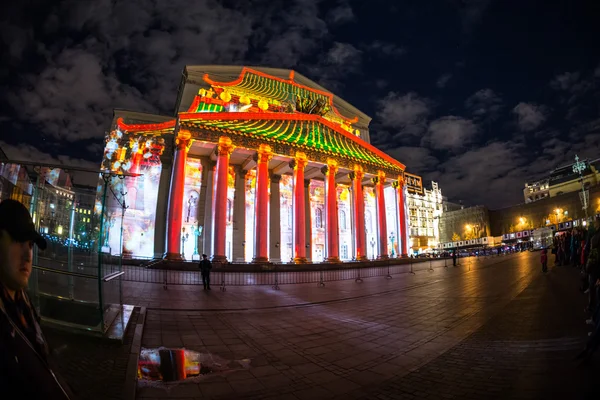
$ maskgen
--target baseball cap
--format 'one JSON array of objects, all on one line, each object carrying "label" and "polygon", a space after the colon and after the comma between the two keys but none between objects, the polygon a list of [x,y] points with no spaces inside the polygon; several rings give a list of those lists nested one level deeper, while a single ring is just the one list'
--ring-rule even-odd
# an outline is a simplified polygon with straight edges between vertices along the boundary
[{"label": "baseball cap", "polygon": [[15,241],[20,242],[33,241],[40,249],[44,250],[46,247],[46,240],[35,230],[35,226],[28,210],[23,204],[15,200],[8,199],[0,202],[0,230],[5,230]]}]

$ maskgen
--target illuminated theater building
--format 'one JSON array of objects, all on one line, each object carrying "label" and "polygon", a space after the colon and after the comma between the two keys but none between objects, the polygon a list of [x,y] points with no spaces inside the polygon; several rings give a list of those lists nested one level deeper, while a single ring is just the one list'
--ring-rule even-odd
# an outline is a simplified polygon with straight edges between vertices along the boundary
[{"label": "illuminated theater building", "polygon": [[[217,262],[336,262],[404,255],[408,253],[405,165],[369,144],[369,117],[346,102],[305,77],[291,70],[226,66],[186,66],[179,90],[175,117],[115,110],[111,131],[107,137],[102,167],[114,171],[140,175],[134,178],[112,179],[113,191],[124,195],[127,208],[123,221],[123,254],[136,258],[166,258],[170,260],[197,260],[203,252]],[[120,252],[120,210],[113,198],[105,224],[104,251]]]}]

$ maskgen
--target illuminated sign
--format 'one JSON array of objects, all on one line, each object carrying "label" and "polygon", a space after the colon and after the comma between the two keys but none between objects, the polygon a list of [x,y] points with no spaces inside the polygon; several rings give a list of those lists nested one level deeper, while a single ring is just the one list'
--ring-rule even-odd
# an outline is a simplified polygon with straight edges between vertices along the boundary
[{"label": "illuminated sign", "polygon": [[404,176],[408,192],[414,193],[423,194],[423,191],[422,178],[419,176],[404,172]]}]

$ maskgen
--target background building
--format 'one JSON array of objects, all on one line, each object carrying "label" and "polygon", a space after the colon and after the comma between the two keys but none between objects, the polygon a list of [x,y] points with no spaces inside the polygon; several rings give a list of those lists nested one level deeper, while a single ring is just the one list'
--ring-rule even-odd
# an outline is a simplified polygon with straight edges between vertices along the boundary
[{"label": "background building", "polygon": [[[534,183],[525,183],[524,194],[525,203],[529,203],[541,200],[547,197],[554,197],[573,192],[581,191],[582,187],[582,183],[579,173],[573,171],[573,164],[559,167],[555,169],[546,177]],[[600,183],[600,174],[597,169],[600,164],[600,158],[593,160],[580,160],[585,164],[585,168],[582,173],[583,177],[583,184],[586,189],[596,186]]]},{"label": "background building", "polygon": [[440,242],[445,243],[452,242],[456,242],[460,240],[468,240],[482,238],[490,236],[490,212],[485,206],[479,205],[477,206],[467,207],[457,210],[444,212],[441,217],[440,222]]},{"label": "background building", "polygon": [[[521,204],[514,206],[490,211],[491,233],[496,236],[519,231],[526,229],[534,229],[551,225],[556,225],[567,221],[580,219],[585,217],[585,213],[582,206],[581,199],[581,190],[550,197],[547,197],[541,200],[530,203]],[[589,207],[588,214],[591,216],[600,212],[600,186],[596,186],[589,189]]]},{"label": "background building", "polygon": [[533,183],[525,183],[525,187],[523,191],[524,195],[525,203],[529,203],[537,201],[547,197],[549,197],[549,179],[543,179]]},{"label": "background building", "polygon": [[413,252],[419,253],[432,250],[436,248],[440,239],[440,231],[439,227],[440,219],[443,213],[443,198],[441,190],[436,182],[431,182],[431,189],[425,189],[420,192],[412,190],[409,190],[407,198],[409,233]]}]

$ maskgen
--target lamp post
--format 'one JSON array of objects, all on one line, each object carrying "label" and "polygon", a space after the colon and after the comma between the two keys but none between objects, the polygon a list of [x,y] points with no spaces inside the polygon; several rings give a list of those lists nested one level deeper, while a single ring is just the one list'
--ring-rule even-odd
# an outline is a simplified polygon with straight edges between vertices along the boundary
[{"label": "lamp post", "polygon": [[370,242],[370,244],[372,248],[373,259],[375,258],[375,254],[374,249],[376,243],[374,239],[374,238],[373,236]]},{"label": "lamp post", "polygon": [[182,239],[181,251],[181,255],[183,259],[185,259],[185,255],[184,257],[185,252],[184,248],[185,244],[189,237],[189,232],[187,233],[186,234],[185,227],[182,227],[182,236],[181,241]]},{"label": "lamp post", "polygon": [[198,249],[198,239],[201,235],[202,231],[202,226],[195,226],[193,229],[193,234],[195,237],[195,241],[194,252],[192,256],[192,260],[194,260],[195,256],[199,256]]},{"label": "lamp post", "polygon": [[391,243],[392,250],[391,251],[391,257],[395,257],[394,243],[395,237],[394,232],[391,232],[389,239],[390,239]]},{"label": "lamp post", "polygon": [[586,221],[588,218],[588,200],[586,194],[583,176],[583,172],[586,168],[586,164],[584,161],[580,161],[577,154],[575,157],[575,162],[572,167],[572,171],[579,174],[582,190],[581,198],[582,204],[583,209],[584,209]]}]

